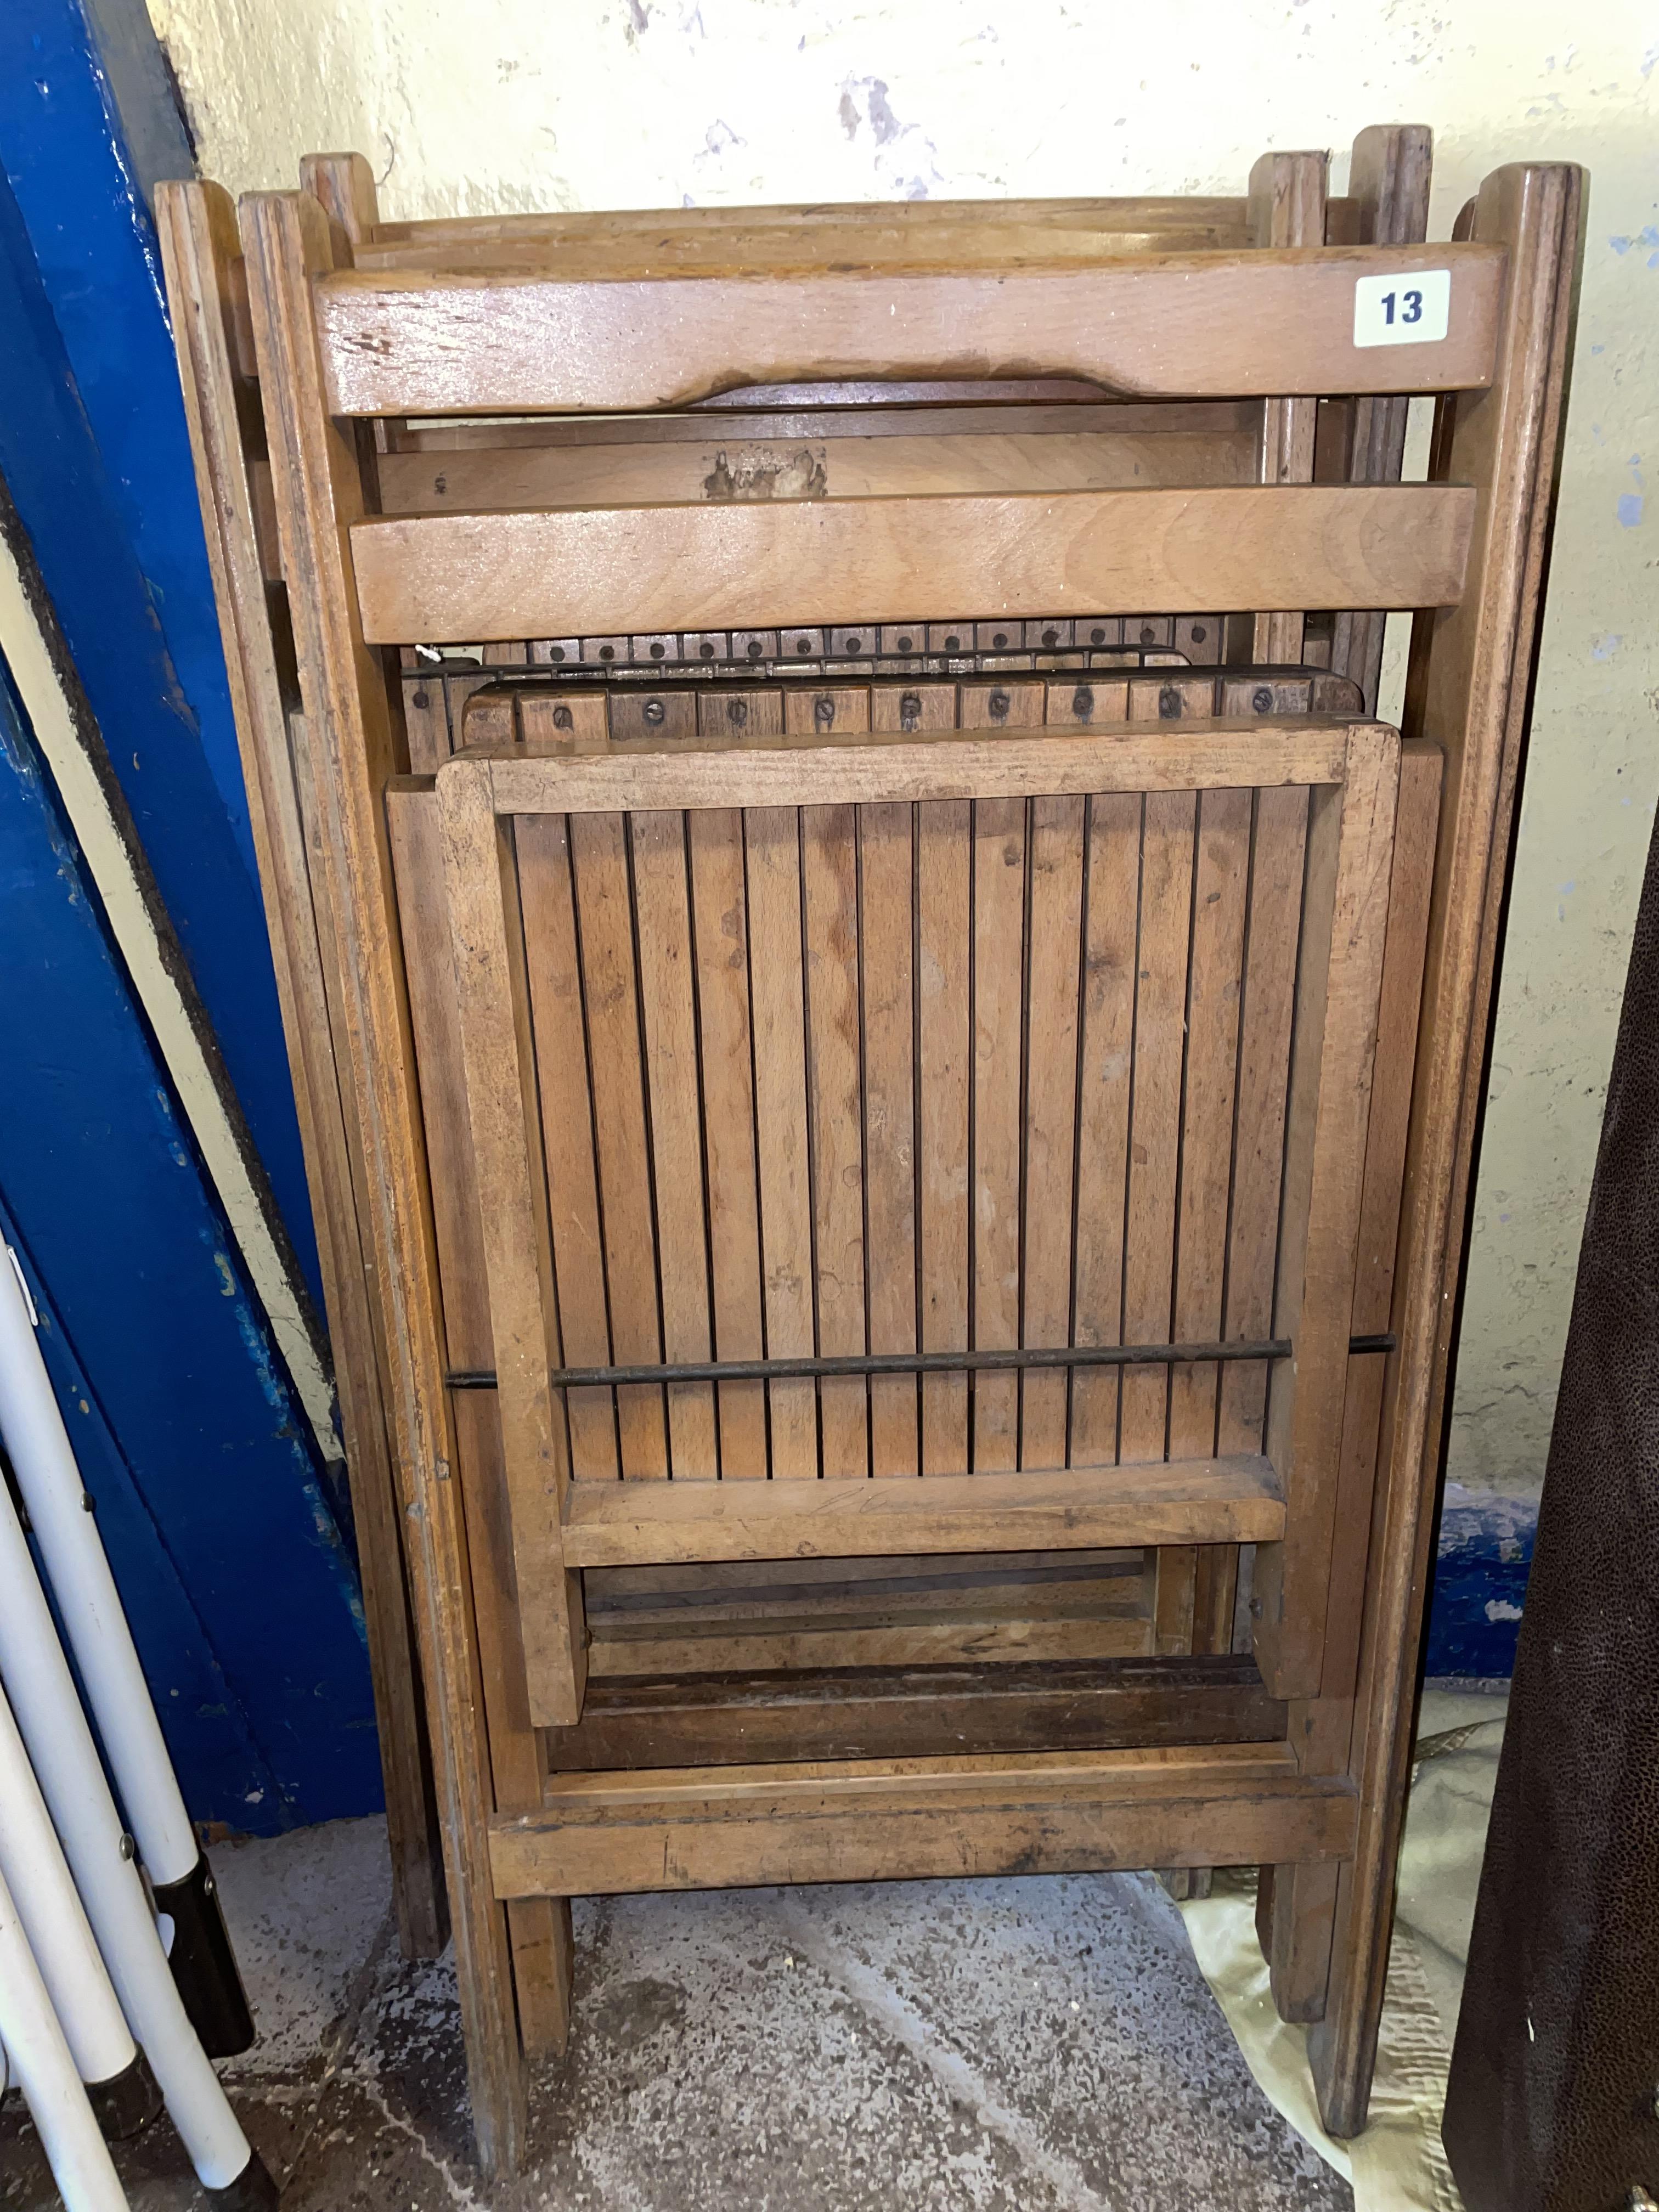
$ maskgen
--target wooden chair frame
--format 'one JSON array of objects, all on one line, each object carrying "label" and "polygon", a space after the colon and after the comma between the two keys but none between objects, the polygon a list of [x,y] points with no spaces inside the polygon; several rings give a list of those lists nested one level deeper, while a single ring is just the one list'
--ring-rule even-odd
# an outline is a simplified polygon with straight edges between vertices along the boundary
[{"label": "wooden chair frame", "polygon": [[[414,1630],[422,1594],[405,1589],[396,1443],[387,1409],[387,1324],[380,1305],[354,1085],[344,1071],[344,1012],[332,915],[313,872],[321,817],[303,726],[292,696],[292,650],[238,236],[228,200],[213,186],[162,185],[156,212],[184,389],[319,1235],[362,1564],[365,1610],[380,1729],[398,1922],[407,1955],[436,1955],[448,1934],[436,1801]],[[1037,228],[1079,249],[1307,243],[1324,234],[1323,156],[1266,156],[1252,178],[1250,199],[1009,204],[998,239]],[[328,211],[342,250],[380,267],[525,253],[653,231],[694,258],[732,217],[630,216],[381,226],[369,169],[360,157],[321,155],[302,164],[302,184]],[[1425,234],[1429,147],[1425,131],[1364,132],[1355,146],[1352,197],[1329,209],[1331,237],[1418,239]],[[425,451],[437,449],[460,497],[468,463],[467,433],[441,424],[422,431],[384,425],[380,495],[384,511],[421,506]],[[963,209],[904,204],[879,217],[880,236],[898,250],[925,232],[939,254],[962,256]],[[839,420],[819,406],[798,422],[769,409],[746,427],[763,437],[895,426],[867,404]],[[566,493],[602,477],[614,491],[638,447],[593,450],[577,429],[563,456]],[[777,210],[768,222],[811,250],[827,225],[872,236],[872,210]],[[961,440],[976,427],[959,404],[936,422],[909,419],[934,440],[915,460],[913,482],[944,460],[962,466]],[[1356,472],[1398,475],[1398,440],[1392,450],[1356,422],[1351,440]],[[1054,437],[1059,410],[1028,410],[1024,446],[1002,407],[994,422],[999,446],[1027,455],[1036,429]],[[1351,661],[1372,698],[1381,624]],[[487,504],[492,455],[464,493]],[[974,252],[987,248],[983,208],[974,208]],[[557,496],[545,480],[512,494]],[[1351,667],[1349,641],[1338,638],[1335,665]],[[745,427],[727,411],[720,426],[728,434]],[[1252,437],[1247,409],[1234,434]],[[887,387],[848,400],[891,398]],[[540,466],[562,459],[544,444]]]},{"label": "wooden chair frame", "polygon": [[[1342,1614],[1316,1675],[1302,1671],[1312,1638],[1285,1633],[1271,1573],[1263,1596],[1261,1654],[1288,1689],[1317,1680],[1320,1696],[1297,1692],[1286,1736],[1300,1776],[1327,1778],[1333,1802],[1346,1797],[1355,1822],[1352,1848],[1334,1831],[1289,1853],[1270,1889],[1267,1931],[1277,1991],[1287,2010],[1322,2014],[1312,2042],[1328,2121],[1351,2130],[1362,2123],[1388,1926],[1400,1782],[1446,1356],[1446,1319],[1460,1260],[1462,1211],[1476,1122],[1479,1083],[1472,1080],[1489,993],[1564,368],[1579,191],[1575,172],[1510,170],[1490,180],[1468,225],[1470,251],[1457,261],[1482,302],[1462,365],[1449,374],[1445,352],[1389,378],[1374,356],[1346,376],[1324,372],[1346,340],[1328,302],[1315,367],[1272,356],[1240,384],[1237,349],[1222,363],[1219,325],[1191,325],[1182,396],[1243,390],[1281,395],[1273,404],[1312,409],[1317,393],[1357,394],[1355,413],[1370,404],[1361,392],[1463,391],[1443,404],[1436,473],[1451,492],[1367,510],[1399,563],[1382,588],[1358,508],[1324,506],[1319,525],[1347,535],[1343,588],[1333,592],[1326,573],[1278,569],[1239,602],[1294,619],[1297,609],[1383,604],[1441,611],[1420,618],[1409,732],[1444,753],[1446,783],[1428,917],[1428,963],[1411,1105],[1399,1260],[1381,1251],[1359,1297],[1388,1298],[1397,1340],[1381,1376],[1350,1370],[1347,1425],[1355,1433],[1382,1413],[1374,1544],[1339,1507],[1334,1566],[1364,1601]],[[447,625],[465,602],[452,552],[423,525],[418,551],[375,535],[407,526],[370,520],[373,470],[361,456],[346,416],[354,409],[391,424],[446,395],[430,362],[398,356],[393,271],[329,276],[337,248],[315,208],[303,199],[260,195],[243,212],[257,356],[270,431],[282,565],[294,619],[318,794],[319,857],[337,935],[340,1020],[362,1129],[363,1211],[388,1305],[387,1395],[399,1451],[428,1681],[441,1709],[441,1786],[480,2150],[489,2163],[511,2165],[523,2110],[516,2016],[533,1987],[534,1957],[523,1945],[510,1952],[497,1892],[539,1892],[513,1859],[495,1808],[539,1822],[544,1814],[505,1801],[482,1726],[482,1675],[473,1601],[480,1552],[468,1554],[436,1314],[430,1224],[380,795],[398,768],[386,687],[357,613],[394,642],[409,607],[444,608]],[[972,331],[974,370],[1009,357],[994,311],[951,278],[905,276],[904,358],[895,359],[890,321],[880,344],[858,336],[872,295],[854,286],[836,303],[839,325],[763,326],[789,284],[771,287],[771,305],[727,278],[701,273],[695,281],[653,277],[634,304],[647,331],[676,282],[708,328],[744,331],[750,385],[775,390],[792,380],[906,374],[920,386],[961,359],[951,330]],[[1144,506],[1113,514],[1119,496],[1156,501],[1162,494],[1091,494],[1092,507],[1070,506],[1079,556],[1096,579],[1113,572],[1105,533],[1127,512],[1176,586],[1190,574],[1180,522]],[[465,404],[480,407],[616,404],[625,396],[608,373],[583,385],[562,354],[556,366],[565,381],[525,375],[509,345],[482,398],[475,382]],[[1136,378],[1149,394],[1176,396],[1154,335],[1103,352],[1085,316],[1043,369]],[[489,294],[494,309],[514,289],[533,307],[540,288],[526,269],[415,271],[425,312],[441,320]],[[738,547],[690,611],[709,623],[760,618],[744,578],[765,534],[732,511],[715,517]],[[592,525],[544,513],[522,525],[536,570],[555,547],[608,548]],[[1089,255],[1022,276],[1034,302],[1073,279],[1103,299],[1115,279]],[[1251,271],[1309,303],[1329,285],[1331,255]],[[1000,520],[1023,558],[1021,595],[1054,577],[1013,501]],[[1079,1788],[1128,1798],[1161,1762],[1135,1753]],[[619,297],[614,282],[573,284],[567,307],[591,333]],[[663,385],[647,346],[629,370],[647,404],[675,387]],[[853,577],[830,555],[803,556],[820,592]],[[1006,1801],[1007,1783],[983,1776],[963,1781],[975,1804]],[[908,534],[913,520],[882,501],[859,501],[870,520]],[[505,635],[498,605],[479,606],[487,622],[447,635]],[[1412,265],[1374,251],[1348,264],[1343,283],[1357,270]],[[1132,330],[1150,266],[1136,271],[1138,289],[1119,295]],[[858,613],[831,596],[812,599],[812,617]],[[542,1925],[544,1952],[560,1948],[558,1908]],[[359,551],[386,597],[363,600]],[[1218,301],[1220,271],[1188,270]],[[663,628],[674,600],[666,584],[653,605]],[[1249,1754],[1262,1778],[1287,1755]],[[510,1589],[510,1561],[490,1562],[498,1588]],[[872,620],[896,611],[871,586]],[[618,545],[635,526],[624,514],[609,526]],[[1200,1859],[1234,1856],[1218,1834]],[[845,1778],[825,1778],[827,1793],[846,1796]]]}]

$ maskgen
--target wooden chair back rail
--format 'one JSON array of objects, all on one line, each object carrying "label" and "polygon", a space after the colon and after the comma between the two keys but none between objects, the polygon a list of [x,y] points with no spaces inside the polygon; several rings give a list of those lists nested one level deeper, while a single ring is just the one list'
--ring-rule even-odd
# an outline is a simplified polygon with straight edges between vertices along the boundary
[{"label": "wooden chair back rail", "polygon": [[[567,1725],[580,1715],[575,1566],[638,1561],[1247,1540],[1279,1545],[1292,1585],[1316,1581],[1346,1363],[1359,1182],[1335,1165],[1339,1147],[1362,1153],[1398,741],[1373,725],[1257,725],[1170,734],[954,735],[827,746],[815,738],[538,757],[457,756],[439,774],[474,1155],[484,1190],[492,1322],[526,1642],[550,1662],[532,1681],[532,1711]],[[1193,1300],[1186,1273],[1225,1225],[1233,1100],[1180,1104],[1186,1030],[1248,998],[1241,924],[1257,805],[1312,787],[1297,1042],[1279,1074],[1289,1124],[1285,1218],[1309,1250],[1279,1251],[1277,1323],[1297,1356],[1268,1389],[1268,1447],[1214,1459],[1221,1400],[1216,1364],[1082,1370],[550,1385],[552,1367],[1157,1340],[1124,1297]],[[1212,943],[1208,893],[1190,939],[1195,863],[1237,921]],[[1173,1191],[1183,1176],[1200,1212],[1195,1231],[1177,1219]],[[1161,1463],[1136,1482],[1093,1471],[1140,1459]],[[1294,1652],[1284,1679],[1306,1687],[1317,1656]],[[1154,1156],[1170,1188],[1148,1191],[1136,1164]]]},{"label": "wooden chair back rail", "polygon": [[[1506,258],[1501,247],[1469,243],[1149,256],[998,276],[818,273],[809,277],[720,276],[641,279],[338,271],[319,279],[313,296],[331,412],[342,416],[580,412],[682,407],[720,388],[766,382],[1036,374],[1074,378],[1139,399],[1437,392],[1489,385]],[[1356,284],[1410,278],[1432,269],[1450,271],[1448,332],[1432,343],[1355,345]],[[1032,331],[1042,332],[1041,362],[1031,361]]]},{"label": "wooden chair back rail", "polygon": [[[1045,727],[1059,732],[1118,724],[1310,716],[1327,719],[1358,714],[1361,703],[1357,685],[1328,672],[1259,670],[1196,674],[1175,665],[1143,677],[1096,669],[1024,682],[1012,674],[988,681],[839,681],[772,685],[753,682],[669,681],[625,690],[590,690],[585,682],[471,678],[462,700],[450,702],[450,724],[462,745],[504,749],[520,742],[544,751],[637,745],[656,748],[696,739],[763,744],[786,732],[820,741],[854,742],[870,732],[908,735],[987,726],[1009,736]],[[440,720],[441,705],[430,698],[407,705],[412,773],[432,775],[453,749]],[[435,679],[419,677],[416,685],[435,689]]]},{"label": "wooden chair back rail", "polygon": [[374,645],[503,640],[614,630],[624,612],[629,630],[649,633],[838,622],[881,624],[906,605],[915,620],[946,619],[964,605],[999,610],[1012,618],[1168,605],[1414,609],[1454,605],[1462,595],[1476,503],[1470,488],[1455,485],[1358,487],[1316,485],[1011,496],[581,510],[362,521],[352,530],[352,559],[363,635]]}]

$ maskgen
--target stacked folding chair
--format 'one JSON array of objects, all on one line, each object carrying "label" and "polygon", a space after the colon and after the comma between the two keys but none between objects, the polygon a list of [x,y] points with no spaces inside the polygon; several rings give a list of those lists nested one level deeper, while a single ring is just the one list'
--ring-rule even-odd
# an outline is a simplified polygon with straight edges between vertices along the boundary
[{"label": "stacked folding chair", "polygon": [[[441,1936],[419,1771],[428,1736],[481,2155],[510,2169],[523,2136],[523,2060],[567,2032],[572,1896],[791,1881],[1257,1863],[1276,2000],[1305,2021],[1327,2124],[1363,2126],[1381,1994],[1446,1370],[1565,364],[1580,179],[1562,167],[1497,172],[1448,243],[1426,246],[1427,133],[1364,133],[1347,199],[1328,198],[1323,155],[1266,156],[1245,198],[634,214],[382,226],[361,161],[315,157],[301,191],[229,204],[212,185],[164,188],[163,240],[330,1276],[410,1942]],[[1385,612],[1416,617],[1404,729],[1374,720]],[[1429,481],[1399,483],[1410,397],[1437,401]]]}]

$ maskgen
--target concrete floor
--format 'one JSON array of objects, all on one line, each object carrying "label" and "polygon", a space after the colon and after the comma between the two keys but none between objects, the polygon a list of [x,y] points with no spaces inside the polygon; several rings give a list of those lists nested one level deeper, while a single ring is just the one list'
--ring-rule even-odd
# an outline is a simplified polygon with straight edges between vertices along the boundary
[{"label": "concrete floor", "polygon": [[[624,1899],[577,1905],[577,2024],[568,2052],[533,2091],[532,2170],[516,2185],[486,2187],[470,2159],[458,2016],[448,1966],[405,1966],[389,1921],[382,1826],[360,1820],[215,1852],[215,1862],[261,2029],[260,2045],[227,2072],[249,2134],[284,2187],[284,2212],[1154,2212],[1352,2207],[1351,2191],[1279,2118],[1255,2087],[1194,1962],[1178,1913],[1150,1876],[1056,1877]],[[191,2212],[204,2204],[171,2129],[163,2122],[118,2154],[134,2212]],[[14,2096],[0,2115],[0,2205],[13,2212],[45,2212],[58,2202],[26,2116]]]}]

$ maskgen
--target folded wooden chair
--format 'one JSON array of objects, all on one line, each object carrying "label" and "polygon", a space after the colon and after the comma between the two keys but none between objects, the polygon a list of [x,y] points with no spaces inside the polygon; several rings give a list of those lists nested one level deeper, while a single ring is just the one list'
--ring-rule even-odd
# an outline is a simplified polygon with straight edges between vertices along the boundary
[{"label": "folded wooden chair", "polygon": [[[162,185],[156,210],[318,1227],[356,1509],[371,1662],[374,1672],[400,1934],[409,1954],[434,1954],[447,1937],[435,1804],[411,1611],[398,1534],[401,1509],[386,1405],[387,1324],[379,1292],[355,1092],[340,1042],[346,1017],[332,917],[313,876],[320,808],[295,690],[294,661],[239,245],[230,203],[215,186]],[[749,415],[723,410],[715,441],[694,414],[632,417],[619,428],[566,420],[515,426],[378,423],[377,499],[383,513],[580,499],[592,485],[663,497],[704,495],[711,481],[738,498],[822,486],[833,453],[837,491],[924,489],[942,482],[1030,486],[1253,477],[1262,459],[1261,409],[1224,403],[1150,414],[1156,438],[1138,437],[1135,410],[1059,403],[1052,381],[1023,410],[983,380],[933,394],[957,404],[894,411],[895,387],[813,389],[806,410],[766,404],[802,396],[760,392]],[[776,262],[855,229],[866,255],[914,254],[920,236],[934,258],[1026,252],[1037,234],[1071,253],[1310,242],[1325,219],[1322,155],[1266,156],[1246,199],[1000,204],[990,234],[983,206],[775,210],[736,218],[762,258]],[[361,157],[319,155],[303,164],[303,179],[334,221],[337,249],[374,267],[444,265],[599,248],[629,235],[684,263],[732,227],[732,212],[380,225],[372,179]],[[1361,136],[1349,198],[1329,204],[1331,234],[1420,238],[1427,218],[1428,133],[1403,127]],[[470,684],[453,652],[439,660],[409,650],[403,702],[411,765],[431,766],[447,751]],[[1225,633],[1218,617],[1139,617],[1128,643],[1212,660]],[[715,655],[708,636],[592,641],[594,662]],[[490,646],[489,663],[580,657],[581,641]],[[939,647],[997,649],[965,623],[939,625]],[[1110,617],[1078,630],[1078,645],[1119,643],[1122,621]],[[722,635],[717,649],[743,664],[760,658],[761,639]],[[1059,630],[1032,623],[1031,644],[1059,643]]]},{"label": "folded wooden chair", "polygon": [[[518,2045],[550,2032],[569,1894],[723,1880],[832,1874],[1002,1866],[1267,1863],[1277,1989],[1308,2014],[1331,2124],[1360,2124],[1375,2023],[1459,1194],[1472,1135],[1466,1069],[1490,971],[1560,380],[1577,210],[1572,172],[1500,172],[1462,246],[1034,259],[994,282],[896,252],[860,274],[629,273],[624,240],[592,272],[344,270],[311,203],[268,195],[245,208],[249,287],[350,1068],[434,1698],[475,2109],[485,2158],[511,2163],[521,2113]],[[1412,743],[1328,715],[1044,728],[762,736],[574,750],[574,732],[462,750],[428,792],[393,788],[404,927],[395,913],[385,801],[404,758],[383,650],[590,635],[631,638],[1187,605],[1331,613],[1426,608]],[[1181,404],[1452,392],[1432,487],[1219,484],[374,517],[374,446],[353,423],[655,407],[719,386],[952,380],[1009,365]],[[653,1694],[614,1659],[726,1591],[767,1590],[757,1644],[915,1628],[904,1672],[935,1665],[964,1559],[1007,1587],[1090,1586],[1048,1611],[1146,1634],[1146,1604],[1100,1598],[1123,1557],[1202,1555],[1257,1542],[1252,1671],[1152,1652],[1075,1723],[1059,1681],[869,1682],[862,1718],[749,1683],[745,1713],[681,1661]],[[465,1049],[412,1063],[401,951],[447,911]],[[1399,1264],[1368,1083],[1378,1020],[1407,1055],[1422,993],[1402,1213]],[[1355,311],[1408,313],[1413,276],[1444,277],[1443,336],[1357,346]],[[474,1163],[471,1282],[444,1259],[447,1178],[427,1185],[425,1147]],[[1228,1237],[1243,1218],[1266,1252],[1267,1315],[1243,1329]],[[714,1206],[715,1145],[755,1154],[747,1216]],[[1408,860],[1432,878],[1426,977],[1413,951]],[[875,1559],[890,1589],[849,1626],[848,1563]],[[973,1707],[981,1752],[951,1750],[950,1698]],[[1394,842],[1395,811],[1426,826],[1444,758],[1441,831]],[[1077,1102],[1094,1051],[1105,1076],[1087,1129]],[[1261,1017],[1297,993],[1294,1043]]]}]

